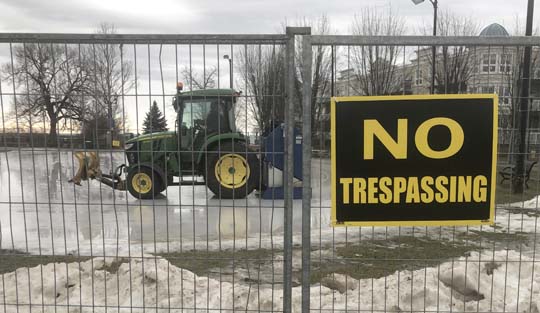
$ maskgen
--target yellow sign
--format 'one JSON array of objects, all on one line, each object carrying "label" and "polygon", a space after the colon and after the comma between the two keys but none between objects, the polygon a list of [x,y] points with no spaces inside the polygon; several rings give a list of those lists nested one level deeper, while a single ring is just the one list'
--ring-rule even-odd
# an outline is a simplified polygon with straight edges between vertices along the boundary
[{"label": "yellow sign", "polygon": [[475,95],[428,95],[333,98],[331,103],[332,167],[332,225],[337,226],[372,226],[467,225],[490,224],[494,219],[497,146],[498,96],[491,94]]}]

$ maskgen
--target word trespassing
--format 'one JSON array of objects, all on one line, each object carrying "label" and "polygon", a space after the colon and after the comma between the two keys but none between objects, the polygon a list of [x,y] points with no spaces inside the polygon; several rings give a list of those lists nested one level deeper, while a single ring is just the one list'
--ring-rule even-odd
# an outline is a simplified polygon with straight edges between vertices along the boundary
[{"label": "word trespassing", "polygon": [[342,188],[343,204],[375,204],[379,203],[386,204],[393,203],[397,204],[402,203],[449,203],[474,202],[478,203],[487,202],[487,194],[488,180],[486,176],[482,175],[475,176],[438,176],[434,177],[430,176],[416,177],[396,177],[340,178],[340,184]]}]

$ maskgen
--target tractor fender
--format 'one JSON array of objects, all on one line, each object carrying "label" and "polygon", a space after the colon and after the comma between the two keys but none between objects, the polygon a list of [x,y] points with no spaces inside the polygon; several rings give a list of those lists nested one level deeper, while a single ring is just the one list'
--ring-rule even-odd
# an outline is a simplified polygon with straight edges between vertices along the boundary
[{"label": "tractor fender", "polygon": [[219,144],[220,141],[227,141],[231,142],[236,141],[245,142],[246,138],[240,134],[238,133],[225,133],[227,134],[222,134],[209,137],[199,150],[197,157],[197,162],[196,164],[200,165],[202,160],[204,160],[205,152],[209,150],[214,146],[218,144]]},{"label": "tractor fender", "polygon": [[151,169],[156,172],[157,175],[161,178],[161,182],[167,184],[167,177],[165,174],[164,170],[159,166],[158,165],[146,162],[142,163],[135,164],[129,167],[128,171],[130,171],[139,167],[145,167]]}]

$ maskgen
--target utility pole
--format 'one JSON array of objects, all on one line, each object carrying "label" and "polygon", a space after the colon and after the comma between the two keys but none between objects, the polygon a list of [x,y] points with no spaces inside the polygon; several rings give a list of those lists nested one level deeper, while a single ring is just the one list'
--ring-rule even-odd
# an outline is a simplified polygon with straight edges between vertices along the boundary
[{"label": "utility pole", "polygon": [[[435,93],[435,87],[436,65],[436,46],[432,46],[432,67],[431,80],[430,93],[433,94]],[[432,3],[434,11],[433,22],[433,36],[435,37],[437,34],[437,20],[438,4],[438,0],[428,0]],[[421,3],[425,1],[423,0],[412,0],[412,2],[416,5],[420,4]]]},{"label": "utility pole", "polygon": [[[436,46],[432,46],[432,63],[431,86],[431,94],[435,94],[435,85],[436,65]],[[433,5],[434,11],[433,32],[433,33],[434,38],[437,34],[437,18],[438,4],[438,0],[432,0],[431,2]]]},{"label": "utility pole", "polygon": [[[516,174],[512,183],[512,193],[522,194],[524,190],[525,164],[525,160],[528,153],[526,138],[526,131],[528,122],[528,118],[530,77],[531,55],[532,50],[531,46],[524,46],[523,67],[521,82],[521,88],[519,118],[519,142],[518,155],[516,159],[515,172]],[[525,36],[532,36],[534,0],[528,0],[526,28]]]}]

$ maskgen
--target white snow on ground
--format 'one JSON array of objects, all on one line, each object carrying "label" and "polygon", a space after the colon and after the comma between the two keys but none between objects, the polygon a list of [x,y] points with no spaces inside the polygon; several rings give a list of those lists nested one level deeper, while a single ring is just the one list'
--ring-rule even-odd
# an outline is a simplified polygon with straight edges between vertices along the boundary
[{"label": "white snow on ground", "polygon": [[[4,296],[0,301],[0,312],[31,312],[50,312],[113,312],[150,312],[184,312],[218,310],[282,310],[282,290],[280,286],[235,284],[197,276],[190,272],[173,266],[163,259],[132,259],[130,263],[123,263],[115,274],[103,269],[104,261],[102,257],[80,263],[60,263],[31,268],[20,268],[15,272],[3,275],[0,291]],[[311,286],[311,308],[324,311],[341,310],[411,311],[416,312],[435,311],[474,312],[537,312],[540,307],[540,265],[514,251],[499,251],[480,254],[476,253],[427,269],[397,272],[384,278],[355,281],[351,278],[346,279],[348,286],[346,294],[318,285]],[[296,286],[293,290],[293,311],[299,312],[301,303],[301,288]],[[345,284],[343,276],[339,274],[337,283]],[[107,265],[113,260],[107,259]]]},{"label": "white snow on ground", "polygon": [[540,199],[540,195],[537,196],[531,199],[510,204],[511,207],[524,208],[528,209],[532,209],[539,210]]}]

